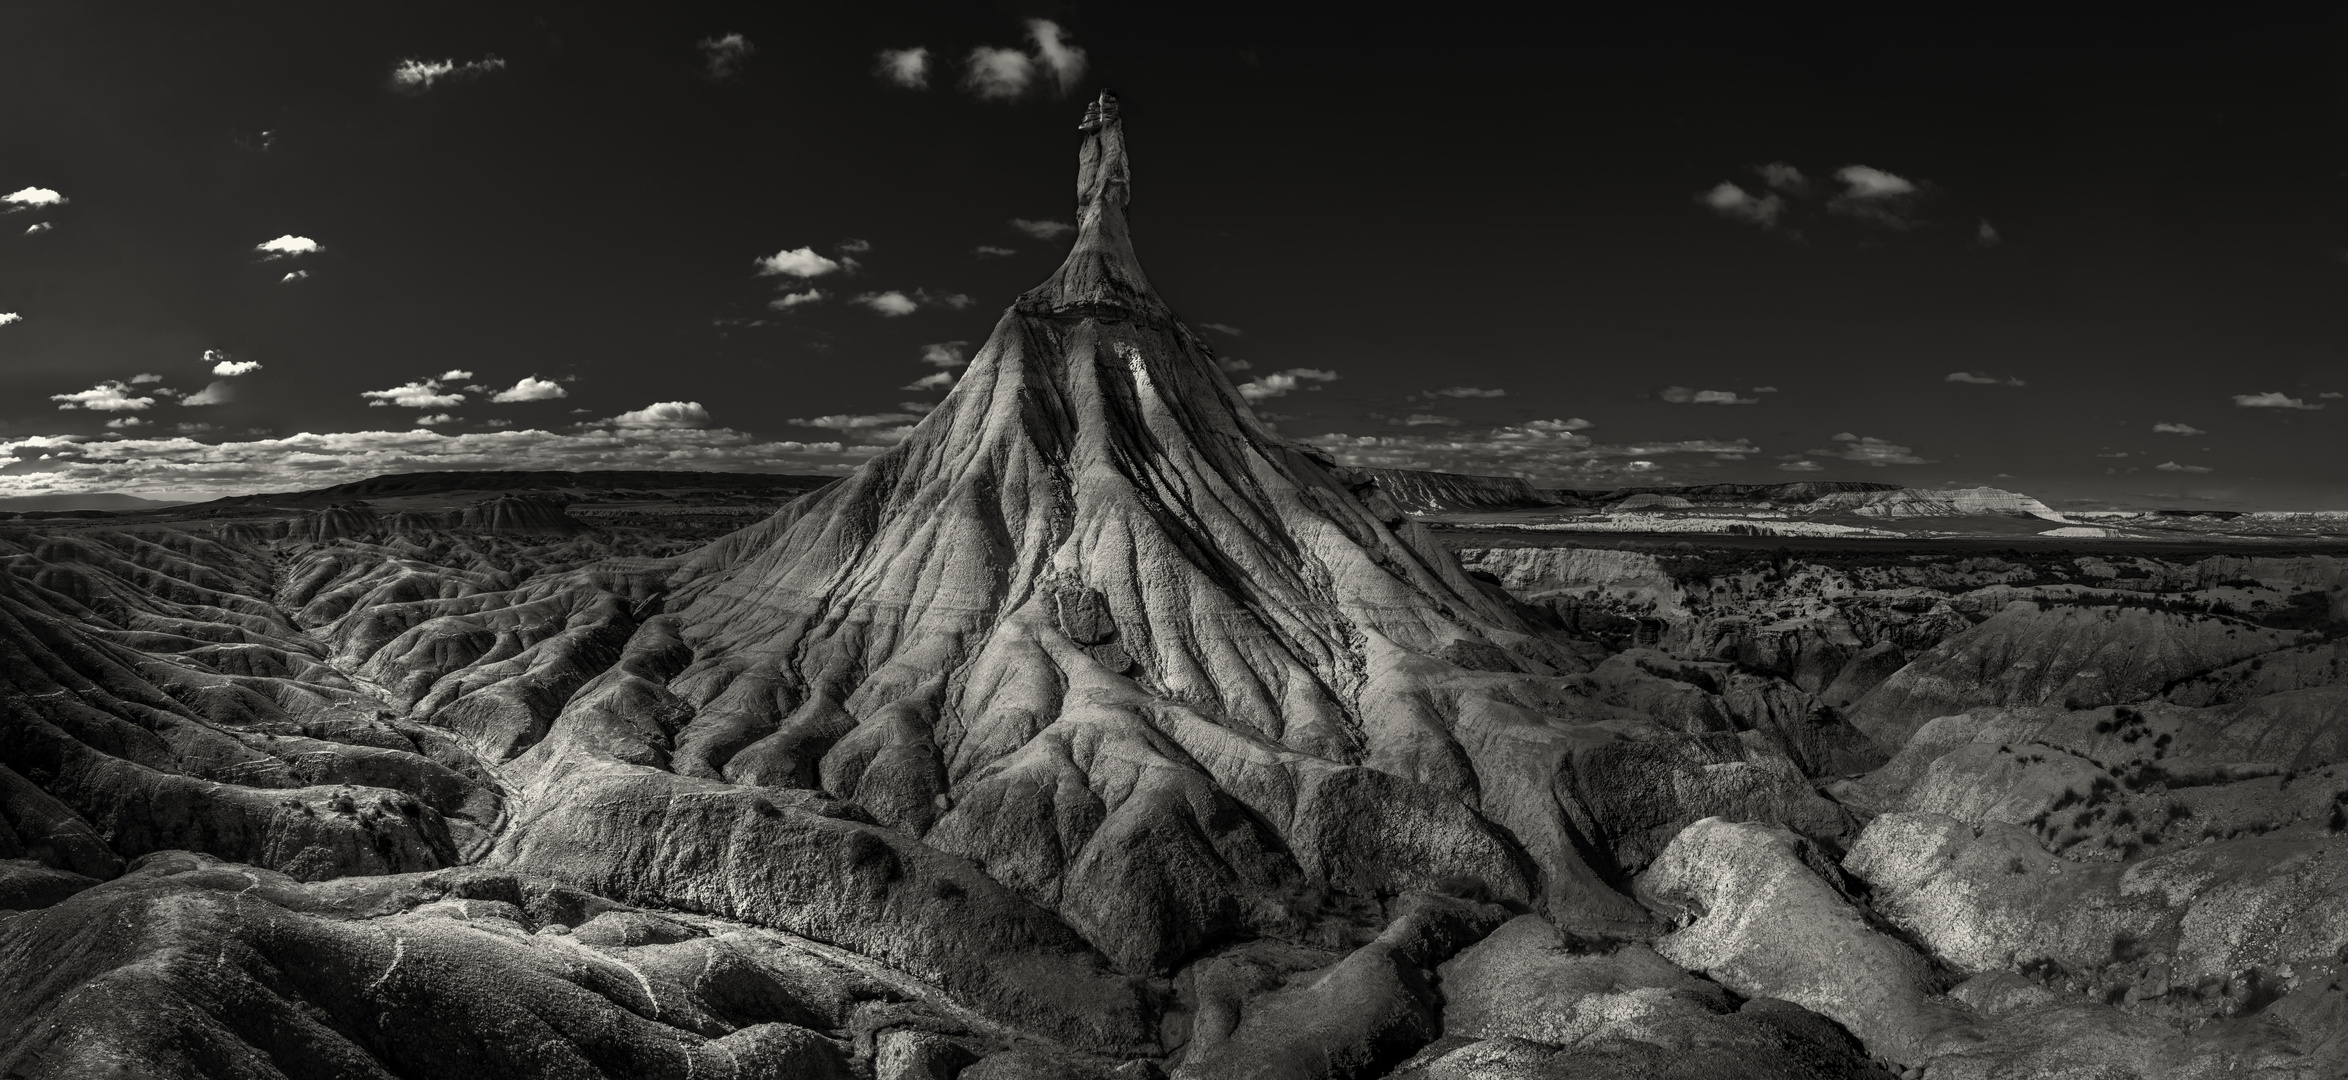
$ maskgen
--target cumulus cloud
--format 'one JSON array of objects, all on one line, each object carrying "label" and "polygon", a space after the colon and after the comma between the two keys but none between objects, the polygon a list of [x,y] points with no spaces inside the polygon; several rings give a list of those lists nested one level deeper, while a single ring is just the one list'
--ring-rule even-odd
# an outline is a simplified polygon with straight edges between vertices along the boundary
[{"label": "cumulus cloud", "polygon": [[414,420],[415,425],[428,427],[455,422],[457,418],[446,412],[419,416]]},{"label": "cumulus cloud", "polygon": [[57,206],[69,201],[56,190],[33,186],[28,186],[0,197],[0,202],[15,210],[35,209]]},{"label": "cumulus cloud", "polygon": [[1249,403],[1283,396],[1298,389],[1318,389],[1308,383],[1326,383],[1340,378],[1335,372],[1321,369],[1307,368],[1294,368],[1268,374],[1238,386],[1237,390]]},{"label": "cumulus cloud", "polygon": [[736,32],[701,40],[696,45],[704,56],[707,77],[713,80],[731,79],[739,75],[746,59],[756,51],[755,46],[742,34]]},{"label": "cumulus cloud", "polygon": [[24,231],[24,235],[32,235],[49,231],[54,227],[52,223],[48,222],[36,222],[26,227]]},{"label": "cumulus cloud", "polygon": [[682,430],[707,428],[714,422],[704,406],[697,402],[670,401],[656,403],[637,410],[628,411],[601,421],[595,426],[606,426],[624,429],[655,430]]},{"label": "cumulus cloud", "polygon": [[1982,385],[2002,385],[2016,387],[2027,386],[2026,382],[2011,376],[2001,379],[1985,373],[1959,371],[1947,374],[1944,378],[1944,382]]},{"label": "cumulus cloud", "polygon": [[900,388],[904,390],[917,391],[946,388],[952,386],[956,378],[950,371],[940,371],[920,378]]},{"label": "cumulus cloud", "polygon": [[513,403],[542,401],[559,399],[568,397],[568,391],[554,381],[539,379],[533,375],[522,378],[513,387],[494,393],[490,399],[494,403]]},{"label": "cumulus cloud", "polygon": [[1428,392],[1433,396],[1456,398],[1496,398],[1505,397],[1507,393],[1505,389],[1496,388],[1488,389],[1466,386],[1452,386]]},{"label": "cumulus cloud", "polygon": [[793,418],[788,421],[791,425],[827,429],[845,432],[859,432],[902,424],[920,419],[915,414],[903,412],[870,414],[837,414],[808,418]]},{"label": "cumulus cloud", "polygon": [[1233,372],[1244,371],[1252,369],[1252,364],[1248,360],[1237,358],[1222,358],[1217,361],[1218,368],[1225,372]]},{"label": "cumulus cloud", "polygon": [[1914,207],[1924,192],[1918,184],[1900,176],[1868,166],[1854,164],[1837,171],[1834,176],[1845,185],[1844,191],[1828,202],[1828,209],[1878,227],[1898,231],[1911,229],[1921,223],[1913,215]]},{"label": "cumulus cloud", "polygon": [[106,422],[105,426],[110,429],[124,429],[145,425],[149,422],[135,416],[127,416],[113,419]]},{"label": "cumulus cloud", "polygon": [[1752,393],[1759,394],[1780,392],[1778,387],[1771,386],[1757,386],[1752,388]]},{"label": "cumulus cloud", "polygon": [[1225,324],[1210,322],[1196,324],[1201,328],[1213,330],[1219,333],[1234,337],[1244,337],[1244,331],[1240,328]]},{"label": "cumulus cloud", "polygon": [[808,245],[797,249],[784,249],[773,255],[753,259],[759,276],[788,276],[804,280],[832,273],[842,269],[839,262],[815,252]]},{"label": "cumulus cloud", "polygon": [[235,392],[231,384],[224,381],[216,380],[207,385],[204,389],[184,398],[180,404],[187,406],[210,406],[230,403],[235,399]]},{"label": "cumulus cloud", "polygon": [[138,395],[120,380],[107,380],[90,389],[66,394],[50,395],[50,400],[60,402],[59,410],[87,409],[93,411],[113,412],[146,410],[155,404],[154,397]]},{"label": "cumulus cloud", "polygon": [[964,89],[983,100],[1009,100],[1021,96],[1033,80],[1035,64],[1027,55],[1016,49],[981,46],[971,50],[965,62]]},{"label": "cumulus cloud", "polygon": [[1065,96],[1081,80],[1087,65],[1087,55],[1083,49],[1072,44],[1065,30],[1054,21],[1046,19],[1030,19],[1027,23],[1029,37],[1040,65],[1051,74],[1061,95]]},{"label": "cumulus cloud", "polygon": [[2345,396],[2342,392],[2322,392],[2317,395],[2319,399],[2339,399]]},{"label": "cumulus cloud", "polygon": [[392,70],[391,79],[393,87],[420,94],[442,81],[455,81],[478,76],[503,69],[506,62],[492,54],[480,60],[459,63],[450,59],[431,61],[410,58],[403,60]]},{"label": "cumulus cloud", "polygon": [[972,254],[980,258],[997,257],[1007,257],[1017,254],[1017,249],[992,245],[980,245],[972,249]]},{"label": "cumulus cloud", "polygon": [[440,374],[439,379],[446,381],[459,381],[474,378],[474,372],[462,369],[452,369]]},{"label": "cumulus cloud", "polygon": [[787,311],[798,306],[823,300],[827,295],[820,290],[811,288],[801,292],[784,294],[768,302],[768,307],[776,310]]},{"label": "cumulus cloud", "polygon": [[1459,426],[1463,422],[1459,418],[1436,414],[1411,414],[1401,418],[1389,419],[1388,423],[1397,426],[1413,427],[1424,426]]},{"label": "cumulus cloud", "polygon": [[1721,216],[1750,223],[1765,229],[1774,228],[1786,209],[1785,201],[1777,194],[1767,194],[1757,197],[1732,182],[1723,181],[1708,191],[1697,196],[1697,201]]},{"label": "cumulus cloud", "polygon": [[1775,467],[1779,470],[1793,472],[1813,472],[1824,471],[1824,466],[1814,461],[1801,458],[1797,458],[1789,460],[1782,461]]},{"label": "cumulus cloud", "polygon": [[1978,224],[1975,237],[1975,242],[1977,246],[1986,248],[1999,246],[2002,242],[2002,238],[1998,230],[1986,219],[1981,219]]},{"label": "cumulus cloud", "polygon": [[864,306],[886,317],[902,317],[912,313],[920,307],[917,302],[900,291],[891,290],[886,292],[861,294],[853,298],[851,302]]},{"label": "cumulus cloud", "polygon": [[1894,444],[1884,439],[1844,432],[1836,435],[1830,440],[1844,444],[1838,447],[1813,449],[1805,452],[1812,456],[1835,458],[1863,463],[1873,466],[1928,464],[1933,462],[1917,455],[1911,448]]},{"label": "cumulus cloud", "polygon": [[860,254],[872,251],[873,245],[869,240],[858,238],[849,238],[841,241],[835,246],[838,251],[853,254]]},{"label": "cumulus cloud", "polygon": [[2204,430],[2193,427],[2189,424],[2170,422],[2156,422],[2152,427],[2153,432],[2172,434],[2183,436],[2197,436],[2207,434]]},{"label": "cumulus cloud", "polygon": [[217,376],[229,377],[243,375],[259,369],[263,366],[259,362],[250,360],[240,361],[231,359],[227,354],[216,350],[206,350],[203,356],[204,361],[213,361],[212,373]]},{"label": "cumulus cloud", "polygon": [[147,373],[135,374],[128,382],[132,385],[138,385],[161,382],[164,378],[161,374]]},{"label": "cumulus cloud", "polygon": [[1806,194],[1809,189],[1809,181],[1796,166],[1781,161],[1755,167],[1755,171],[1769,188],[1797,195]]},{"label": "cumulus cloud", "polygon": [[1074,232],[1076,228],[1073,224],[1052,220],[1034,220],[1014,217],[1009,223],[1011,227],[1036,239],[1047,241],[1058,239]]},{"label": "cumulus cloud", "polygon": [[1680,404],[1715,405],[1746,405],[1757,404],[1760,399],[1742,397],[1732,391],[1708,390],[1698,390],[1686,387],[1672,386],[1660,391],[1658,396],[1666,402]]},{"label": "cumulus cloud", "polygon": [[2321,404],[2309,403],[2299,398],[2291,397],[2279,390],[2254,394],[2234,395],[2233,400],[2237,407],[2252,408],[2274,408],[2298,410],[2319,410],[2325,407]]},{"label": "cumulus cloud", "polygon": [[880,51],[877,55],[876,75],[897,86],[909,89],[925,89],[928,85],[931,55],[929,49],[918,47]]},{"label": "cumulus cloud", "polygon": [[[370,408],[392,405],[421,409],[440,409],[463,403],[467,399],[463,393],[443,392],[441,379],[426,378],[417,380],[385,390],[361,392],[361,397],[369,399]],[[470,373],[450,372],[441,378],[459,380],[470,377]]]},{"label": "cumulus cloud", "polygon": [[2215,471],[2211,468],[2202,466],[2181,464],[2174,461],[2168,461],[2155,466],[2154,468],[2159,471],[2180,472],[2194,474],[2205,474]]},{"label": "cumulus cloud", "polygon": [[968,295],[946,291],[933,292],[923,288],[916,288],[913,298],[921,305],[941,305],[954,310],[963,310],[973,305],[975,301]]},{"label": "cumulus cloud", "polygon": [[13,312],[0,312],[0,326],[3,326],[24,321],[20,313]]},{"label": "cumulus cloud", "polygon": [[921,347],[920,361],[943,370],[963,366],[967,361],[966,349],[968,342],[960,340],[927,344]]},{"label": "cumulus cloud", "polygon": [[202,442],[189,435],[219,436],[203,428],[160,437],[95,440],[85,436],[0,437],[0,464],[38,461],[38,471],[0,472],[0,495],[111,491],[154,494],[198,490],[221,495],[321,487],[397,472],[499,470],[679,469],[838,474],[880,451],[879,445],[844,446],[841,442],[771,441],[731,429],[589,428],[563,434],[533,429],[446,433],[418,426],[397,430],[295,435],[242,441]]},{"label": "cumulus cloud", "polygon": [[307,270],[294,270],[283,275],[280,279],[280,284],[285,284],[305,279],[310,276]]},{"label": "cumulus cloud", "polygon": [[286,258],[317,253],[323,250],[322,245],[308,237],[287,234],[254,246],[254,250],[261,253],[268,259]]}]

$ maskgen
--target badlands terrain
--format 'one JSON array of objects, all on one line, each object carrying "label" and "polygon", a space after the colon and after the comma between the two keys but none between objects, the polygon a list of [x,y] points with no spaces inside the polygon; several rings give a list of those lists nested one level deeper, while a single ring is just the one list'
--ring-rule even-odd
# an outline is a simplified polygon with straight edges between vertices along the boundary
[{"label": "badlands terrain", "polygon": [[405,474],[319,491],[113,511],[31,510],[0,522],[0,1074],[13,1077],[1475,1078],[2340,1077],[2348,1063],[2348,552],[2327,523],[2066,517],[2020,495],[1838,485],[1560,493],[1505,479],[1349,470],[1264,426],[1143,275],[1124,224],[1130,171],[1115,101],[1103,96],[1083,125],[1075,248],[1057,274],[1010,305],[954,392],[899,445],[845,478],[685,474]]}]

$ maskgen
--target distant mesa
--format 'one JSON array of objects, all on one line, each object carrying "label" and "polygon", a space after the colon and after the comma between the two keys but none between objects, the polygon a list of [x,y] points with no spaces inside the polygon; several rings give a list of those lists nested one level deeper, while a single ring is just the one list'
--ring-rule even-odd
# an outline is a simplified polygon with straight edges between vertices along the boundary
[{"label": "distant mesa", "polygon": [[116,493],[93,492],[89,493],[64,493],[23,496],[0,497],[0,513],[14,513],[48,511],[134,511],[186,505],[185,500],[156,500]]}]

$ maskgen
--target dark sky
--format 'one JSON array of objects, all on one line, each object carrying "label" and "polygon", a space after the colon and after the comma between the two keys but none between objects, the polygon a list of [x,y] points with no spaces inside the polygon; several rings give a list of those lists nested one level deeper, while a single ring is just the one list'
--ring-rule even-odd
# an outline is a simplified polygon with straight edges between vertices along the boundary
[{"label": "dark sky", "polygon": [[[1081,103],[1105,86],[1120,93],[1136,166],[1133,231],[1161,294],[1230,357],[1283,430],[1360,463],[1522,474],[1560,485],[1840,479],[2010,487],[2059,504],[2348,508],[2348,174],[2348,18],[2317,6],[1996,16],[1959,9],[1682,7],[1636,16],[1519,18],[1464,9],[1381,23],[1174,5],[747,7],[564,5],[126,5],[17,2],[0,15],[1,278],[0,494],[110,489],[182,497],[311,486],[413,468],[654,467],[833,471],[853,465],[939,396],[926,346],[980,343],[1012,296],[1048,275],[1066,245],[1010,224],[1069,220]],[[1031,78],[1017,95],[987,98],[964,84],[979,48],[1018,50]],[[926,89],[884,78],[879,52],[927,48]],[[805,249],[840,267],[814,277],[760,273],[759,258]],[[1083,68],[1038,47],[1032,19],[1051,19]],[[410,62],[454,65],[425,83],[394,76]],[[260,244],[307,237],[319,250],[272,256]],[[415,384],[403,405],[361,396]]]}]

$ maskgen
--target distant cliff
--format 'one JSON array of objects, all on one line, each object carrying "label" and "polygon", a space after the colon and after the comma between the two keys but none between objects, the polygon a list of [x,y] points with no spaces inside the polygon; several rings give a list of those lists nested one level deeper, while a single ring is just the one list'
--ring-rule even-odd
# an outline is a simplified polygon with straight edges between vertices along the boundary
[{"label": "distant cliff", "polygon": [[1521,478],[1442,473],[1422,471],[1366,468],[1352,471],[1372,481],[1403,507],[1418,512],[1482,512],[1550,507],[1558,503]]}]

